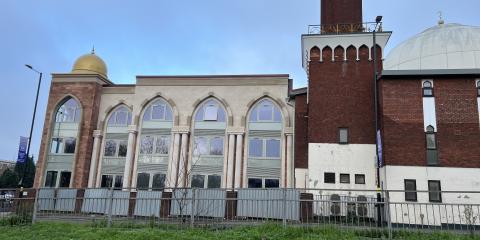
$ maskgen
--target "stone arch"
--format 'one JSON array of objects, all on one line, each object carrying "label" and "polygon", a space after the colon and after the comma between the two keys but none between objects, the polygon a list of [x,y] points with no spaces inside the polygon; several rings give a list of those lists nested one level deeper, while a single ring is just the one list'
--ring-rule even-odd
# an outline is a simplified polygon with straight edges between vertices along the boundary
[{"label": "stone arch", "polygon": [[310,61],[320,61],[320,57],[321,53],[319,48],[316,46],[315,46],[311,48],[310,53]]},{"label": "stone arch", "polygon": [[142,117],[145,110],[149,105],[158,99],[162,99],[169,104],[172,110],[173,116],[173,125],[175,126],[179,124],[179,119],[180,117],[178,108],[174,101],[170,98],[168,98],[163,95],[159,92],[146,99],[141,103],[140,108],[141,109],[138,115],[135,116],[136,122],[140,123],[141,116]]},{"label": "stone arch", "polygon": [[[377,44],[376,43],[377,56],[377,60],[383,59],[382,58],[382,52],[383,50],[381,46]],[[371,55],[371,59],[373,59],[374,53],[374,46],[372,46],[371,49],[370,53]]]},{"label": "stone arch", "polygon": [[212,98],[219,102],[222,105],[226,112],[227,116],[227,126],[233,126],[233,112],[230,106],[225,99],[221,98],[212,92],[210,92],[205,96],[201,98],[199,98],[192,104],[193,110],[190,116],[188,116],[189,123],[193,124],[194,118],[194,116],[199,106],[207,100]]},{"label": "stone arch", "polygon": [[290,117],[286,104],[283,103],[281,99],[276,99],[270,96],[270,94],[266,92],[260,96],[250,101],[247,105],[247,112],[245,115],[244,120],[242,123],[243,126],[246,126],[246,122],[250,114],[252,108],[260,101],[266,98],[270,100],[279,108],[281,113],[282,113],[283,121],[284,128],[287,128],[291,126]]}]

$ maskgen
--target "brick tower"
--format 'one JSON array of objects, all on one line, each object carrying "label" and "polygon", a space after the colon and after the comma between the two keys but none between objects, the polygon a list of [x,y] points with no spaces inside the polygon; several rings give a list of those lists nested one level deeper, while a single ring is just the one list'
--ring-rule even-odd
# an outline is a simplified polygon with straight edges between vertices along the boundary
[{"label": "brick tower", "polygon": [[[305,181],[308,187],[317,188],[366,188],[371,189],[375,188],[375,129],[374,104],[373,37],[372,30],[376,26],[362,23],[362,0],[322,0],[321,7],[321,26],[311,26],[308,34],[302,35],[303,56],[303,66],[308,75],[306,123],[296,125],[296,131],[301,132],[307,123],[308,127],[304,142],[308,143],[308,164],[301,168],[308,168],[304,176],[297,176],[297,181]],[[382,65],[381,61],[382,51],[392,33],[380,31],[376,33],[377,51],[379,70]],[[340,174],[344,182],[349,182],[340,184]]]}]

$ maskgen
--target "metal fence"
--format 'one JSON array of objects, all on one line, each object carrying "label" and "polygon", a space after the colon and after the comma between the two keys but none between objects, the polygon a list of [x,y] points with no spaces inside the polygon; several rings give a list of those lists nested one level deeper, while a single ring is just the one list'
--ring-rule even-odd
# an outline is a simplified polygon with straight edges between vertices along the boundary
[{"label": "metal fence", "polygon": [[439,192],[417,191],[416,192],[318,189],[165,189],[158,190],[116,189],[61,189],[43,188],[41,189],[28,189],[22,194],[18,191],[12,189],[0,191],[0,225],[26,224],[41,221],[84,222],[108,227],[112,226],[165,225],[175,227],[211,226],[218,227],[227,227],[241,225],[255,225],[261,223],[274,223],[306,227],[325,226],[335,226],[346,230],[367,231],[391,237],[396,231],[455,231],[461,233],[480,234],[480,192]]}]

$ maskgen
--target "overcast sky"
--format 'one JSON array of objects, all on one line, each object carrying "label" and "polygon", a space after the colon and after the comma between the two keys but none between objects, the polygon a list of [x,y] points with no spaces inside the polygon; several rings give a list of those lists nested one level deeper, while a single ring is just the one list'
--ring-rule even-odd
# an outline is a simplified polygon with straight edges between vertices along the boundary
[{"label": "overcast sky", "polygon": [[[293,78],[295,87],[306,86],[306,75],[301,67],[300,35],[306,33],[308,24],[320,24],[320,0],[153,0],[149,1],[91,0],[62,1],[58,0],[0,0],[0,159],[15,159],[18,149],[19,136],[28,136],[38,75],[23,66],[28,63],[46,74],[41,89],[31,153],[37,158],[51,78],[50,73],[64,73],[70,71],[73,63],[78,56],[89,52],[94,44],[97,53],[107,63],[109,79],[116,83],[135,83],[135,75],[231,74],[259,74],[286,73]],[[402,41],[436,24],[438,20],[438,11],[442,11],[447,23],[460,23],[468,25],[480,25],[479,9],[480,0],[364,0],[364,21],[373,21],[377,15],[384,15],[384,29],[394,32],[387,48],[387,52]]]}]

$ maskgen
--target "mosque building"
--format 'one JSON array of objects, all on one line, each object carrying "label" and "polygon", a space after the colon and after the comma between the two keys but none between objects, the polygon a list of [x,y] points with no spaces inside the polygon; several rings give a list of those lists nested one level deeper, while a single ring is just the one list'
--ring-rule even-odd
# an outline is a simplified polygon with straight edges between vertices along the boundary
[{"label": "mosque building", "polygon": [[[480,27],[445,23],[442,19],[436,25],[398,45],[385,58],[384,51],[392,32],[383,30],[380,23],[363,24],[361,0],[321,0],[321,25],[311,28],[309,33],[301,36],[302,65],[308,76],[307,88],[292,89],[292,81],[287,74],[261,75],[137,76],[135,84],[117,84],[108,78],[107,65],[94,51],[77,59],[70,73],[53,73],[34,187],[75,188],[111,187],[133,189],[193,187],[198,188],[270,188],[388,190],[480,191],[480,47]],[[443,201],[441,193],[434,192],[424,199],[411,192],[396,196],[399,200],[433,202]]]}]

